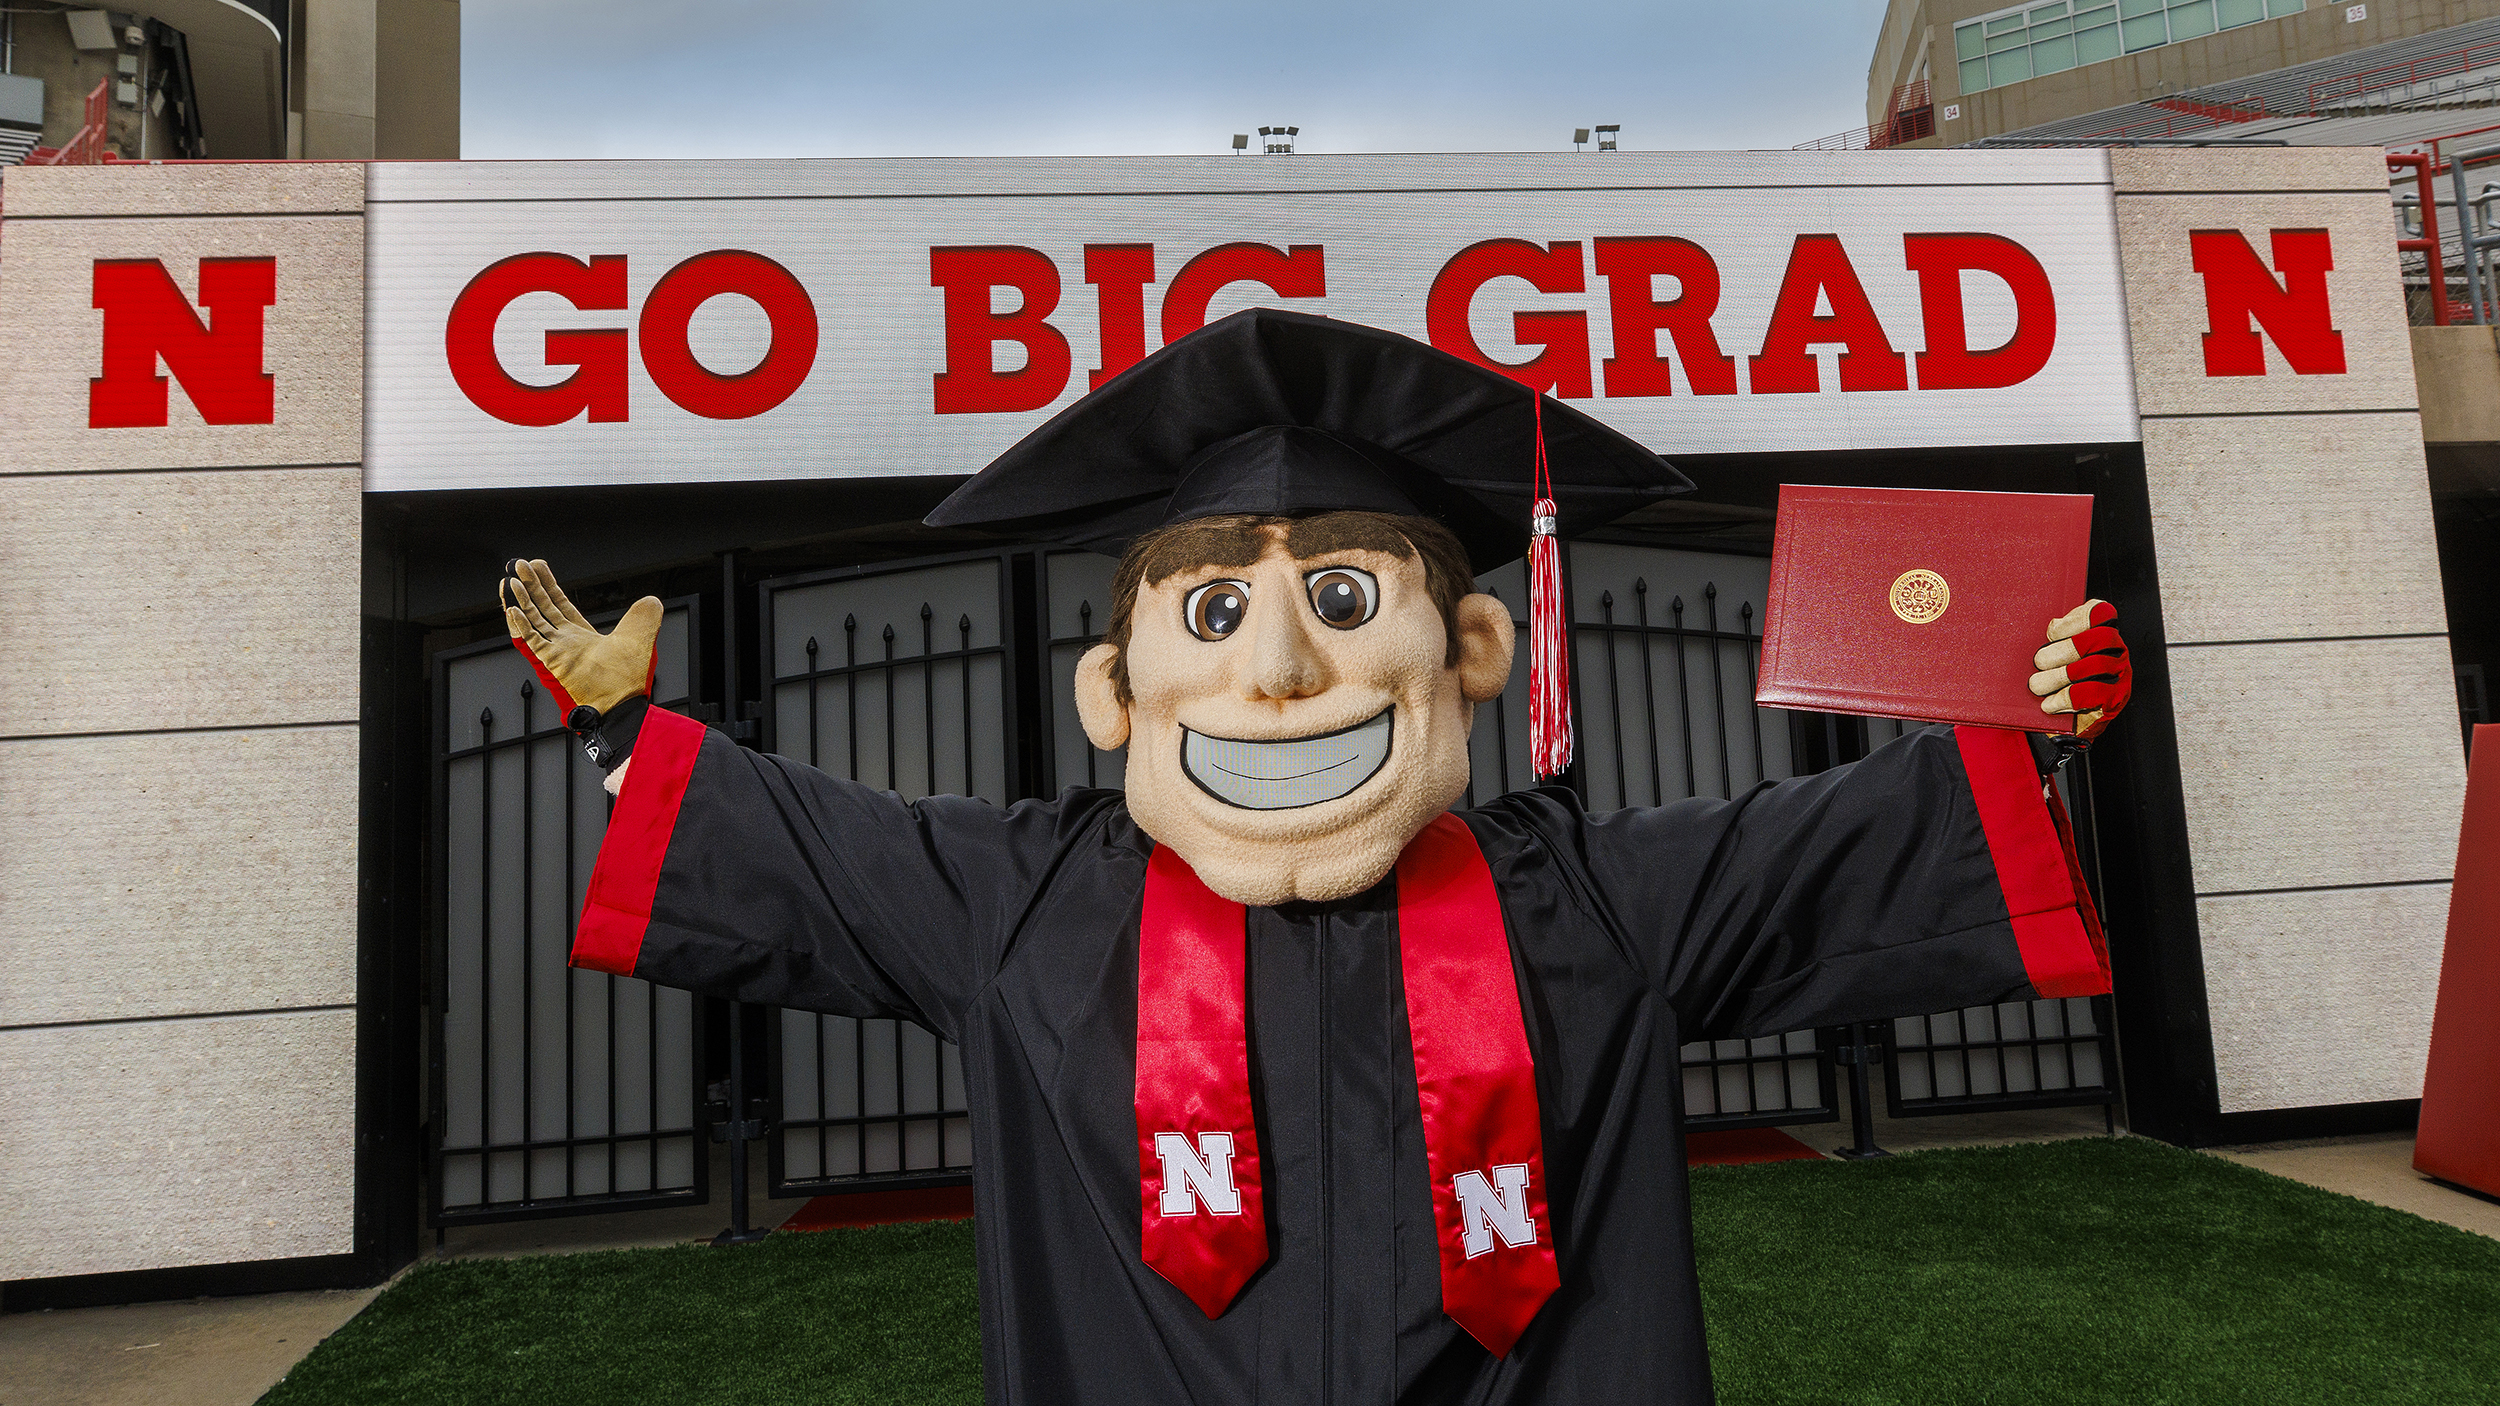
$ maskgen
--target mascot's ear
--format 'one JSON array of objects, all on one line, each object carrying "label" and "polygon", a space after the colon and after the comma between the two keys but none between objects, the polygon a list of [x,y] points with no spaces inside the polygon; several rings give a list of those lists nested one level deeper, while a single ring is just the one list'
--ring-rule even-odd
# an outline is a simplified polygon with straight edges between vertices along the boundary
[{"label": "mascot's ear", "polygon": [[1075,671],[1074,694],[1080,721],[1091,743],[1100,750],[1111,751],[1125,746],[1131,733],[1127,707],[1119,701],[1110,670],[1118,653],[1109,644],[1096,644],[1080,660]]},{"label": "mascot's ear", "polygon": [[1463,695],[1471,703],[1485,703],[1501,694],[1511,675],[1515,645],[1515,626],[1508,607],[1493,596],[1479,593],[1466,596],[1458,604],[1455,621],[1459,637],[1459,657],[1456,666]]}]

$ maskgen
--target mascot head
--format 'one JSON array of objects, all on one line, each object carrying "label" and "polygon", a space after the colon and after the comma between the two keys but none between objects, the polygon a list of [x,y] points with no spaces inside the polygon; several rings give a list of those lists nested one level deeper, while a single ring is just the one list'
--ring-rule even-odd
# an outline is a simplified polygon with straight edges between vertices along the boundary
[{"label": "mascot head", "polygon": [[1119,554],[1109,629],[1076,670],[1076,707],[1095,746],[1128,749],[1125,789],[1132,816],[1155,841],[1176,851],[1217,894],[1251,905],[1344,897],[1379,883],[1417,832],[1466,793],[1474,707],[1505,689],[1515,653],[1511,607],[1475,588],[1475,577],[1521,556],[1528,542],[1531,470],[1542,435],[1564,532],[1595,525],[1691,485],[1644,447],[1500,374],[1390,333],[1306,315],[1254,309],[1170,344],[1051,419],[939,506],[931,525],[974,527]]}]

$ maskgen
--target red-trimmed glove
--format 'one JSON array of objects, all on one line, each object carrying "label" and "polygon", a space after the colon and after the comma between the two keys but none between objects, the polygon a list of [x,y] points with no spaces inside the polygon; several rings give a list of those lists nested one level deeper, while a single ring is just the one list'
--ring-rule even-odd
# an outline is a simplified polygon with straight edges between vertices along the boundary
[{"label": "red-trimmed glove", "polygon": [[518,560],[506,564],[506,576],[498,586],[514,645],[526,655],[556,703],[568,715],[580,705],[605,716],[627,701],[649,693],[656,670],[656,641],[665,610],[656,596],[637,600],[610,633],[599,632],[568,599],[544,561]]},{"label": "red-trimmed glove", "polygon": [[2125,643],[2113,625],[2117,609],[2105,601],[2091,599],[2047,626],[2047,645],[2034,655],[2035,673],[2029,681],[2031,693],[2042,698],[2041,711],[2050,714],[2074,713],[2075,736],[2086,741],[2096,738],[2126,706],[2132,694],[2132,666]]}]

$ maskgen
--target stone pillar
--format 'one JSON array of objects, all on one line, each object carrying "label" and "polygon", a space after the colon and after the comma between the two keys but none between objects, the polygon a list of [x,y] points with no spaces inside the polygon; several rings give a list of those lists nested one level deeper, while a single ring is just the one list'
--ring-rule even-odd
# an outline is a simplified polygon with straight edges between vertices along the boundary
[{"label": "stone pillar", "polygon": [[[0,291],[9,353],[0,359],[0,521],[0,820],[0,1159],[0,1280],[345,1254],[353,1247],[364,170],[360,165],[9,168]],[[89,380],[101,372],[105,312],[93,307],[100,260],[157,264],[196,308],[205,259],[270,260],[276,297],[264,310],[258,369],[274,377],[267,423],[208,424],[181,376],[170,378],[163,425],[92,428]]]},{"label": "stone pillar", "polygon": [[[2409,335],[2379,150],[2322,148],[2239,151],[2145,148],[2110,153],[2221,1113],[2418,1099],[2460,811],[2463,769]],[[2333,257],[2325,288],[2343,369],[2296,368],[2263,330],[2263,374],[2216,374],[2206,335],[2250,327],[2248,316],[2227,311],[2208,326],[2209,287],[2192,262],[2191,232],[2235,230],[2270,268],[2274,231],[2324,231]]]}]

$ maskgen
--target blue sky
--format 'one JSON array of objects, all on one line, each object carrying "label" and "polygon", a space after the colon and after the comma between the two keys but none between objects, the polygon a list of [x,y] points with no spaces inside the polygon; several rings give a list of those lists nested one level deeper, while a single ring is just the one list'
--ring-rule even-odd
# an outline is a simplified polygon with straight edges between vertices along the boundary
[{"label": "blue sky", "polygon": [[1865,75],[1884,8],[1882,0],[1756,0],[1752,3],[1563,4],[1342,0],[1338,3],[801,4],[748,0],[469,0],[463,7],[463,153],[471,158],[1212,154],[1261,124],[1298,124],[1305,152],[1569,150],[1570,128],[1618,121],[1625,149],[1783,148],[1864,123]]}]

